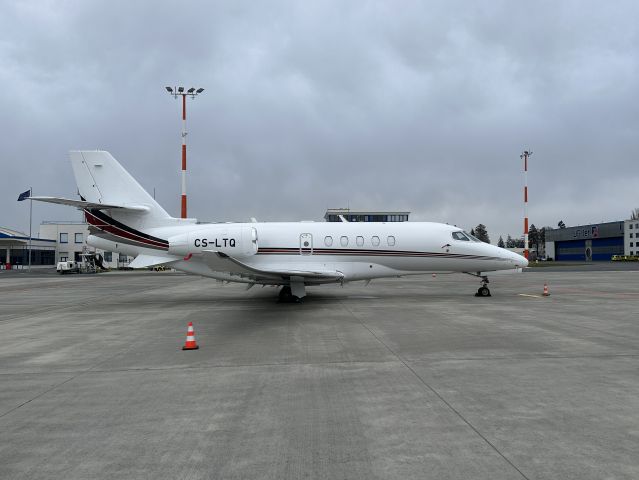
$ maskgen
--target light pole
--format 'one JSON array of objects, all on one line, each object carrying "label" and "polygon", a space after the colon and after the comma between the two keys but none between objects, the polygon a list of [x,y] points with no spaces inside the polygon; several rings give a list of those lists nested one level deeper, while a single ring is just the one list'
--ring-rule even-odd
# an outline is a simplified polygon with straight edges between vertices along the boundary
[{"label": "light pole", "polygon": [[533,151],[524,151],[519,157],[524,160],[524,255],[527,260],[529,257],[529,231],[528,208],[528,197],[527,174],[528,158],[532,155]]},{"label": "light pole", "polygon": [[186,183],[186,138],[187,134],[186,127],[186,97],[189,96],[194,99],[197,95],[201,94],[204,90],[203,88],[196,89],[192,87],[185,92],[185,88],[181,86],[177,87],[171,87],[167,86],[166,91],[176,99],[180,96],[182,97],[182,121],[183,125],[182,132],[182,161],[181,168],[182,172],[181,185],[181,218],[187,218],[187,206]]}]

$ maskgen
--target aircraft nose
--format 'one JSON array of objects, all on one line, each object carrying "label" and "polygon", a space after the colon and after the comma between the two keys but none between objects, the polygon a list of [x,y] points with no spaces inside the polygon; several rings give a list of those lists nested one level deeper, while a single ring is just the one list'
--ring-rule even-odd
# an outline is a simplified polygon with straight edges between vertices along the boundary
[{"label": "aircraft nose", "polygon": [[528,267],[529,263],[529,261],[523,256],[519,254],[513,252],[513,254],[515,258],[514,259],[516,266],[520,268],[524,268]]}]

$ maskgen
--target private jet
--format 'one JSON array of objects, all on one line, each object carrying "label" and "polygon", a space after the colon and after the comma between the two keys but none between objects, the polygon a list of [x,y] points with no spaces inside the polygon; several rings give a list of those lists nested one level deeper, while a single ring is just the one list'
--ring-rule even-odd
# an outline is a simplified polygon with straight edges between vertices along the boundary
[{"label": "private jet", "polygon": [[73,206],[83,211],[90,230],[86,243],[90,246],[135,257],[130,266],[134,268],[146,268],[161,265],[185,272],[228,282],[245,283],[249,289],[255,285],[280,287],[278,299],[282,302],[297,302],[306,295],[306,287],[331,283],[343,283],[412,275],[463,272],[477,277],[482,282],[475,296],[490,297],[488,274],[492,272],[520,272],[529,262],[521,255],[481,241],[460,228],[446,224],[429,222],[346,222],[282,222],[202,223],[194,219],[172,218],[108,151],[71,151],[70,158],[80,200],[43,196],[31,196],[30,200]]}]

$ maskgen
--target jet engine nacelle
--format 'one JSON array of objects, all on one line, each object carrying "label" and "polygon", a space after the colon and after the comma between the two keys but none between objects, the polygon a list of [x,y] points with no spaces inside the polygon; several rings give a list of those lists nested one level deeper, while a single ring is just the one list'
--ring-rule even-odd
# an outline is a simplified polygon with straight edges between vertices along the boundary
[{"label": "jet engine nacelle", "polygon": [[236,226],[232,224],[217,224],[204,227],[187,233],[174,236],[168,239],[169,245],[168,254],[184,256],[191,254],[200,254],[205,250],[219,251],[234,257],[239,257],[250,256],[256,254],[258,249],[257,240],[257,232],[254,227],[246,226]]}]

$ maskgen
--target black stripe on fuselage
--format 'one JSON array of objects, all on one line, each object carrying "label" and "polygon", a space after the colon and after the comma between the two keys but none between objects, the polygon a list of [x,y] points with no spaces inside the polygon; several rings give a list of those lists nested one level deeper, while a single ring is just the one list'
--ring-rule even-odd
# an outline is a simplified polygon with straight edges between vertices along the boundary
[{"label": "black stripe on fuselage", "polygon": [[[311,250],[302,248],[301,252],[305,254],[322,255],[353,256],[375,256],[398,257],[425,257],[436,258],[459,259],[486,260],[506,260],[498,257],[464,254],[459,254],[440,252],[400,251],[402,250],[378,250],[356,249],[341,249],[320,248]],[[300,248],[259,247],[257,254],[284,255],[300,255]]]}]

